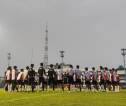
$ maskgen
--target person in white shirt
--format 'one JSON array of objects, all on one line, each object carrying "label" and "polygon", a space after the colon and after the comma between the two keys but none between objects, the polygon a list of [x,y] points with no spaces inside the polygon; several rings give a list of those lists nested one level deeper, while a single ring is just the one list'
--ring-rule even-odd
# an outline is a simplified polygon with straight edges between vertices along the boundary
[{"label": "person in white shirt", "polygon": [[64,91],[63,82],[63,70],[62,70],[60,65],[59,65],[57,70],[56,68],[57,80],[57,84],[60,88],[61,86],[63,91]]},{"label": "person in white shirt", "polygon": [[87,89],[90,90],[91,90],[91,86],[90,77],[90,73],[88,69],[88,67],[86,67],[85,70],[85,84]]},{"label": "person in white shirt", "polygon": [[24,83],[24,79],[23,81],[24,75],[24,69],[21,69],[19,73],[18,74],[17,78],[18,88],[18,90],[20,86],[22,92],[22,87],[23,85],[25,89]]},{"label": "person in white shirt", "polygon": [[108,91],[109,79],[109,72],[107,67],[105,67],[103,73],[102,71],[102,75],[104,83],[103,86],[104,84],[104,90],[107,91]]},{"label": "person in white shirt", "polygon": [[73,86],[73,80],[74,72],[73,67],[74,66],[70,65],[69,72],[68,71],[69,79],[68,77],[69,82],[68,80],[69,84],[69,87],[68,85],[69,92],[72,84]]},{"label": "person in white shirt", "polygon": [[92,83],[94,88],[94,89],[98,91],[98,86],[97,77],[97,73],[95,69],[95,67],[92,67],[93,79]]},{"label": "person in white shirt", "polygon": [[7,91],[11,91],[11,74],[12,68],[9,66],[7,69],[6,73],[5,71],[5,90]]},{"label": "person in white shirt", "polygon": [[119,76],[116,69],[115,69],[113,73],[113,83],[114,81],[113,86],[113,91],[118,92],[119,92]]},{"label": "person in white shirt", "polygon": [[80,69],[79,65],[77,65],[75,71],[75,76],[76,80],[75,83],[75,87],[79,86],[80,91],[81,91],[82,85],[81,79],[82,73]]},{"label": "person in white shirt", "polygon": [[16,88],[17,90],[16,84],[17,80],[16,82],[18,71],[17,66],[14,66],[12,70],[11,79],[12,83],[11,81],[12,85],[12,90],[13,92]]},{"label": "person in white shirt", "polygon": [[23,73],[23,79],[25,88],[27,91],[28,85],[28,76],[29,66],[27,66]]}]

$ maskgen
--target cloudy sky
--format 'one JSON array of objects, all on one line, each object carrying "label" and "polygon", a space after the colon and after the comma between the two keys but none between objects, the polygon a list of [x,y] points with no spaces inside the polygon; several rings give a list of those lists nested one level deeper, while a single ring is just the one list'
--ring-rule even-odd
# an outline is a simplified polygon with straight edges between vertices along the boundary
[{"label": "cloudy sky", "polygon": [[[121,48],[126,47],[126,0],[0,0],[0,73],[4,74],[3,73],[7,65],[7,53],[10,52],[12,53],[12,59],[11,64],[13,65],[17,64],[20,68],[30,64],[31,62],[31,57],[36,66],[37,67],[40,62],[43,61],[44,50],[44,46],[45,26],[48,21],[49,39],[49,63],[53,63],[60,62],[59,50],[65,50],[65,57],[64,61],[75,65],[80,63],[81,67],[89,66],[89,67],[101,65],[112,67],[116,67],[123,63],[121,53]],[[33,50],[33,56],[31,55]]]}]

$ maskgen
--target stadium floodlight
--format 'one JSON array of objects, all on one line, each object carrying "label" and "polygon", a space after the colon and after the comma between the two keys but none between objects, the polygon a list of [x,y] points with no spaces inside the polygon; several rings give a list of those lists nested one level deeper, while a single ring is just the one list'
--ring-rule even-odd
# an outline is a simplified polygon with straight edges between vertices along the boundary
[{"label": "stadium floodlight", "polygon": [[124,65],[124,71],[126,68],[125,59],[126,53],[126,49],[124,48],[122,48],[121,51],[123,53],[121,53],[123,57]]},{"label": "stadium floodlight", "polygon": [[62,66],[64,64],[64,60],[62,59],[64,59],[64,55],[65,51],[61,50],[63,51],[60,51],[61,62]]}]

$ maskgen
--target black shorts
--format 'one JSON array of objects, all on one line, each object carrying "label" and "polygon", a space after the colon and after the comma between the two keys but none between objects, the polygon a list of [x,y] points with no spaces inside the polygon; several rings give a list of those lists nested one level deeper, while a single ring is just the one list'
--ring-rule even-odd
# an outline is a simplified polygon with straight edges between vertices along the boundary
[{"label": "black shorts", "polygon": [[97,85],[98,84],[96,80],[93,80],[92,84],[95,85]]},{"label": "black shorts", "polygon": [[35,79],[36,78],[32,77],[30,78],[29,79],[29,85],[30,85],[35,83]]},{"label": "black shorts", "polygon": [[68,78],[69,82],[68,80],[69,84],[73,84],[74,80],[73,82],[73,76],[69,76],[69,80]]},{"label": "black shorts", "polygon": [[8,84],[11,84],[11,80],[6,80],[7,85]]},{"label": "black shorts", "polygon": [[11,81],[12,85],[15,84],[17,84],[17,81],[15,80],[13,80]]},{"label": "black shorts", "polygon": [[109,80],[104,80],[104,85],[108,84],[107,85],[110,83]]},{"label": "black shorts", "polygon": [[85,83],[87,85],[91,85],[91,82],[88,80],[86,80]]},{"label": "black shorts", "polygon": [[21,80],[17,80],[17,84],[19,85],[23,85],[25,83]]},{"label": "black shorts", "polygon": [[81,79],[76,79],[76,82],[74,83],[81,84]]},{"label": "black shorts", "polygon": [[116,82],[114,81],[113,81],[111,82],[113,86]]},{"label": "black shorts", "polygon": [[112,81],[108,81],[108,84],[111,85],[112,83]]},{"label": "black shorts", "polygon": [[101,82],[102,86],[104,83],[104,79],[102,79]]},{"label": "black shorts", "polygon": [[39,84],[44,83],[45,82],[44,77],[39,77]]},{"label": "black shorts", "polygon": [[48,80],[48,84],[50,85],[54,85],[55,84],[55,80],[56,79],[52,78]]},{"label": "black shorts", "polygon": [[99,84],[102,85],[104,85],[104,80],[102,79]]},{"label": "black shorts", "polygon": [[63,80],[57,80],[57,84],[63,84]]},{"label": "black shorts", "polygon": [[120,85],[120,83],[121,82],[117,81],[117,85]]},{"label": "black shorts", "polygon": [[113,81],[113,85],[119,85],[119,81]]},{"label": "black shorts", "polygon": [[27,85],[28,84],[28,80],[24,80],[24,84]]},{"label": "black shorts", "polygon": [[69,78],[68,77],[64,77],[63,79],[63,83],[66,84],[70,83],[69,82]]}]

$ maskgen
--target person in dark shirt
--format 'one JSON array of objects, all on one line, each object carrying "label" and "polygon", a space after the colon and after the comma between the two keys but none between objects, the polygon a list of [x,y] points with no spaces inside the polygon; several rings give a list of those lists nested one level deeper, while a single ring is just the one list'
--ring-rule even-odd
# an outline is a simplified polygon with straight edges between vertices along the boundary
[{"label": "person in dark shirt", "polygon": [[69,83],[69,87],[68,85],[69,92],[71,89],[71,85],[75,84],[74,83],[73,77],[74,75],[73,65],[70,65],[69,72],[68,71],[69,79],[68,77]]},{"label": "person in dark shirt", "polygon": [[52,86],[53,88],[53,92],[55,89],[55,85],[56,77],[56,73],[53,67],[53,63],[52,65],[51,63],[50,68],[48,71],[48,82],[49,86]]},{"label": "person in dark shirt", "polygon": [[29,85],[31,86],[32,92],[34,92],[35,84],[35,75],[34,64],[31,64],[31,66],[28,72]]},{"label": "person in dark shirt", "polygon": [[43,63],[40,63],[40,66],[38,70],[39,80],[39,85],[43,85],[41,87],[44,92],[45,79],[46,74],[45,70],[43,66]]},{"label": "person in dark shirt", "polygon": [[81,78],[82,74],[82,73],[80,69],[80,67],[81,66],[77,65],[75,71],[75,78],[76,76],[75,80],[76,79],[75,83],[75,87],[77,87],[78,86],[81,92],[82,86]]}]

